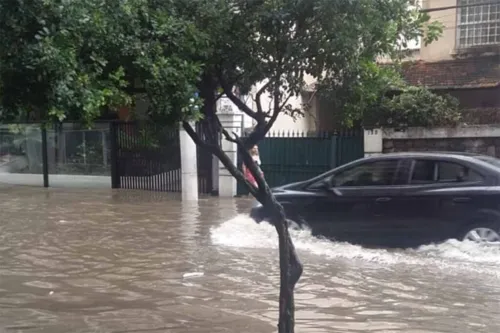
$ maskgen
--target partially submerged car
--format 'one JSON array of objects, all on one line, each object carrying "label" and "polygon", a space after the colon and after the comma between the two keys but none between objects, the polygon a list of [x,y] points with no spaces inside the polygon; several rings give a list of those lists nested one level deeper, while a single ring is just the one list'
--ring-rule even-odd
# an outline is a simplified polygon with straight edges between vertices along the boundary
[{"label": "partially submerged car", "polygon": [[[301,226],[308,226],[314,235],[323,236],[332,240],[377,247],[415,247],[425,244],[441,242],[450,239],[467,240],[491,244],[500,244],[500,160],[486,155],[449,152],[409,152],[405,153],[392,153],[362,158],[339,167],[308,180],[273,188],[276,198],[284,207],[287,217]],[[257,223],[266,220],[269,216],[263,206],[257,203],[251,210],[250,215]]]}]

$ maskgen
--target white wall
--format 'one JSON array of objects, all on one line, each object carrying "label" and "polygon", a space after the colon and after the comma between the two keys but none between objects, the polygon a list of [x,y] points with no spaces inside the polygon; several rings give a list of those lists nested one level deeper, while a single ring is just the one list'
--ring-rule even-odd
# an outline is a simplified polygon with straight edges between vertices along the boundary
[{"label": "white wall", "polygon": [[[314,124],[311,120],[311,117],[307,114],[303,116],[298,115],[295,119],[288,115],[281,113],[271,129],[271,131],[309,131],[314,130]],[[257,106],[255,100],[255,95],[259,89],[263,86],[265,82],[261,82],[252,89],[249,95],[245,97],[246,104],[252,108],[252,110],[257,110]],[[268,94],[263,94],[261,97],[261,104],[264,110],[264,111],[272,109],[273,98]],[[294,108],[302,109],[302,104],[305,102],[301,96],[293,97],[287,102]],[[308,85],[314,84],[314,78],[308,75],[305,79],[305,84]],[[249,123],[251,127],[253,124],[251,117],[244,114],[245,124]],[[314,108],[311,112],[315,112]]]},{"label": "white wall", "polygon": [[450,138],[467,138],[490,137],[500,137],[500,127],[497,125],[470,125],[472,126],[449,127],[436,127],[432,128],[418,127],[410,127],[405,130],[397,131],[391,128],[383,129],[383,139],[427,139]]},{"label": "white wall", "polygon": [[[485,144],[477,140],[487,138],[500,138],[500,127],[497,125],[474,125],[472,126],[448,127],[435,127],[431,128],[417,127],[410,127],[404,130],[397,130],[390,128],[378,128],[369,130],[365,130],[364,137],[364,142],[365,156],[375,155],[383,153],[384,144],[384,140],[413,140],[417,139],[425,141],[427,139],[465,139],[472,143],[473,147],[477,149],[477,145]],[[496,144],[487,147],[489,155],[495,155]],[[489,153],[491,150],[493,153]]]}]

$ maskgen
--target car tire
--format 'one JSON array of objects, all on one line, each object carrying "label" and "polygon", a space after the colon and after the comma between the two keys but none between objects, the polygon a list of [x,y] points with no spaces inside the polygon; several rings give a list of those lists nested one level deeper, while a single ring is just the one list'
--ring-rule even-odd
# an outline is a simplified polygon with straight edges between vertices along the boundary
[{"label": "car tire", "polygon": [[465,240],[473,241],[484,244],[496,244],[500,245],[500,222],[485,221],[471,224],[465,227],[460,234],[458,238],[461,241],[467,241]]},{"label": "car tire", "polygon": [[295,230],[302,230],[307,224],[303,217],[297,214],[292,214],[288,219],[288,225],[290,229]]}]

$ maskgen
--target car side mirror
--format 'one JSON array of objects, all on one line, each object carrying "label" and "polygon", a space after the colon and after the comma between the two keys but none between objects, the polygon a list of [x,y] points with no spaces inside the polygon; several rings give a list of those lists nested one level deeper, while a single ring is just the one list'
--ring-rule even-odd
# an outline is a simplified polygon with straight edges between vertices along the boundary
[{"label": "car side mirror", "polygon": [[338,196],[341,196],[342,194],[336,187],[335,189],[335,184],[333,180],[334,179],[325,179],[322,183],[322,188],[327,192],[332,193]]},{"label": "car side mirror", "polygon": [[331,190],[331,183],[329,179],[326,179],[322,181],[322,186],[321,186],[323,190],[330,192]]}]

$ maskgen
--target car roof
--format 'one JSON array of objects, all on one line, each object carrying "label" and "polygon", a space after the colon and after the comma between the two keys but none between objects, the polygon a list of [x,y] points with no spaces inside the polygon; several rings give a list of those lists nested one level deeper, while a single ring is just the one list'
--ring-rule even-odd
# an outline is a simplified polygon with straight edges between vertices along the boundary
[{"label": "car roof", "polygon": [[476,153],[465,152],[443,151],[409,151],[405,152],[397,152],[385,153],[378,155],[374,155],[366,157],[375,159],[380,158],[390,158],[399,157],[399,158],[403,157],[407,158],[418,157],[435,157],[437,158],[445,156],[452,156],[461,159],[467,159],[471,157],[476,157],[495,158],[490,156]]},{"label": "car roof", "polygon": [[307,182],[312,183],[323,177],[327,174],[331,174],[339,170],[349,167],[354,164],[363,163],[362,161],[368,161],[372,160],[374,161],[395,158],[416,158],[420,157],[441,158],[445,156],[456,158],[460,160],[469,162],[479,165],[493,173],[498,174],[500,173],[500,167],[484,161],[480,158],[491,159],[496,159],[496,157],[482,154],[466,152],[442,151],[408,151],[406,152],[395,152],[372,155],[360,158],[339,166],[315,177],[308,180]]}]

